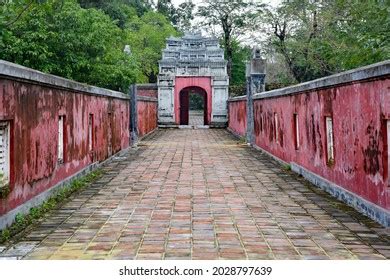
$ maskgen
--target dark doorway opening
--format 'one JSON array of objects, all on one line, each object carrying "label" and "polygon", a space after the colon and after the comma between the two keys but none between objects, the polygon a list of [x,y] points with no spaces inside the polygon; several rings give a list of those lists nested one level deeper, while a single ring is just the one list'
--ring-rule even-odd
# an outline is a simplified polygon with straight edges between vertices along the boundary
[{"label": "dark doorway opening", "polygon": [[196,87],[184,88],[180,93],[180,125],[195,125],[193,126],[202,125],[207,125],[207,94],[202,88]]}]

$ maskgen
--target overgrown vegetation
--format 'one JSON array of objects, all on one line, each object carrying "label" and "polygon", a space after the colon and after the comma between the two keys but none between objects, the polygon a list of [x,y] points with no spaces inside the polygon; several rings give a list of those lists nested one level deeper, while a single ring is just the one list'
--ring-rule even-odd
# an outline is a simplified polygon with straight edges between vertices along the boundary
[{"label": "overgrown vegetation", "polygon": [[189,97],[189,109],[192,110],[204,110],[204,97],[198,94],[190,94]]},{"label": "overgrown vegetation", "polygon": [[260,47],[267,62],[267,74],[266,83],[271,85],[267,88],[273,89],[311,80],[385,60],[390,58],[390,7],[387,1],[370,0],[366,1],[336,0],[298,0],[282,1],[277,7],[263,4],[267,1],[234,0],[230,1],[216,0],[204,0],[200,5],[198,14],[202,19],[202,24],[207,26],[208,30],[221,39],[229,65],[228,70],[231,85],[245,84],[244,66],[243,60],[251,58],[244,46],[250,45]]},{"label": "overgrown vegetation", "polygon": [[[80,1],[83,7],[75,0],[15,0],[15,1],[0,1],[0,58],[42,71],[86,83],[116,90],[126,91],[130,84],[136,82],[155,82],[157,69],[157,61],[160,57],[161,50],[165,44],[165,38],[177,33],[173,26],[163,15],[152,10],[146,1]],[[130,46],[131,54],[123,52],[126,45]]]},{"label": "overgrown vegetation", "polygon": [[289,164],[283,164],[282,167],[283,170],[287,171],[291,171],[291,165]]},{"label": "overgrown vegetation", "polygon": [[366,65],[381,61],[390,58],[390,7],[387,1],[378,1],[374,0],[362,1],[338,0],[324,1],[300,0],[282,1],[276,9],[272,8],[265,9],[262,13],[262,25],[268,36],[265,42],[268,48],[267,57],[278,75],[273,74],[274,82],[282,85],[310,80]]},{"label": "overgrown vegetation", "polygon": [[243,38],[245,33],[255,30],[257,18],[258,14],[263,5],[257,1],[245,0],[236,0],[232,1],[220,0],[203,0],[200,5],[197,15],[202,18],[202,24],[207,27],[213,29],[216,27],[220,29],[219,35],[222,41],[222,45],[225,50],[225,55],[227,62],[227,72],[230,80],[236,79],[233,77],[238,74],[234,72],[234,63],[233,59],[235,56],[234,54],[240,51],[240,48],[237,48],[237,43]]},{"label": "overgrown vegetation", "polygon": [[[42,71],[98,86],[125,91],[131,83],[157,82],[158,62],[167,37],[180,35],[184,31],[203,27],[210,34],[218,37],[225,50],[231,86],[245,85],[245,60],[250,59],[250,46],[259,46],[268,61],[266,82],[275,88],[306,81],[377,62],[390,58],[390,7],[387,1],[315,0],[298,0],[282,1],[277,7],[267,6],[262,1],[240,0],[203,0],[196,8],[193,2],[188,0],[175,7],[171,0],[108,0],[0,0],[0,58]],[[194,15],[198,17],[196,26],[190,25]],[[127,44],[129,51],[123,52]]]},{"label": "overgrown vegetation", "polygon": [[7,196],[10,192],[10,188],[9,184],[4,175],[1,171],[0,174],[0,199],[7,197]]},{"label": "overgrown vegetation", "polygon": [[43,217],[52,210],[55,209],[63,203],[74,193],[78,192],[85,188],[93,182],[100,178],[103,174],[102,170],[97,170],[92,172],[81,178],[73,180],[68,186],[62,188],[53,195],[46,201],[42,205],[30,209],[29,213],[25,215],[21,214],[17,215],[13,224],[9,227],[5,229],[0,232],[0,244],[7,242],[11,238],[26,229],[30,225],[36,222]]}]

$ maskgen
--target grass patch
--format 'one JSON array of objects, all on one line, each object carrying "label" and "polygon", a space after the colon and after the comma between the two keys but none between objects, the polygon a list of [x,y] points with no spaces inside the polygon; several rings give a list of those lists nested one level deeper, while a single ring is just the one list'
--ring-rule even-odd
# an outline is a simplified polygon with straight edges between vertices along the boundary
[{"label": "grass patch", "polygon": [[237,144],[240,145],[246,144],[247,142],[246,141],[246,137],[244,136],[239,136],[237,140]]},{"label": "grass patch", "polygon": [[10,187],[8,182],[7,184],[7,181],[3,173],[1,171],[0,174],[0,199],[3,199],[7,197],[10,192]]},{"label": "grass patch", "polygon": [[10,188],[8,183],[7,185],[1,186],[0,187],[0,199],[3,199],[7,197],[10,192]]},{"label": "grass patch", "polygon": [[289,164],[285,164],[282,166],[283,170],[287,171],[291,171],[291,165]]},{"label": "grass patch", "polygon": [[75,193],[85,188],[93,182],[100,178],[103,174],[102,170],[98,169],[90,173],[83,177],[74,180],[66,186],[62,188],[56,192],[47,200],[40,205],[41,206],[31,208],[28,214],[16,214],[15,220],[13,224],[0,232],[0,244],[4,243],[8,241],[13,237],[40,219],[51,210],[55,209],[74,193]]}]

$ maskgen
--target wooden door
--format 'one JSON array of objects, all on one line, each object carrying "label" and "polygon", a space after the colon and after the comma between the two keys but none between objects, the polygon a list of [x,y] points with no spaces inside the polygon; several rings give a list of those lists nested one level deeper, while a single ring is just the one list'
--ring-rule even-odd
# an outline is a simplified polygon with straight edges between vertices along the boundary
[{"label": "wooden door", "polygon": [[187,91],[181,91],[180,94],[180,125],[188,125],[189,123],[189,92]]}]

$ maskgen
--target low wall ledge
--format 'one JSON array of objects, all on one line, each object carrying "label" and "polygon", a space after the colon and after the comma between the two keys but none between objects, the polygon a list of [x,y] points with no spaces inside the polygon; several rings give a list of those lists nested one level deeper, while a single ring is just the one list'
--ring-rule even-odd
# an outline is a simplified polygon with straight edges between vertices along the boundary
[{"label": "low wall ledge", "polygon": [[137,101],[141,101],[152,102],[158,102],[158,98],[145,96],[137,96]]},{"label": "low wall ledge", "polygon": [[323,88],[330,87],[342,84],[351,83],[356,81],[360,81],[370,79],[388,76],[390,75],[390,60],[385,60],[385,61],[340,73],[295,85],[262,93],[258,93],[253,96],[253,99],[262,99],[282,96],[286,95],[297,94],[308,91]]},{"label": "low wall ledge", "polygon": [[29,68],[3,60],[0,60],[0,76],[6,77],[10,79],[15,79],[32,82],[44,85],[47,85],[59,88],[67,89],[95,95],[100,96],[104,96],[116,98],[121,99],[129,99],[129,96],[117,91],[92,86],[57,76],[45,73]]},{"label": "low wall ledge", "polygon": [[242,101],[246,101],[247,99],[246,95],[242,96],[232,97],[228,99],[228,102]]},{"label": "low wall ledge", "polygon": [[156,91],[158,88],[157,83],[149,83],[147,84],[136,84],[137,88],[138,89],[151,90],[155,89]]}]

